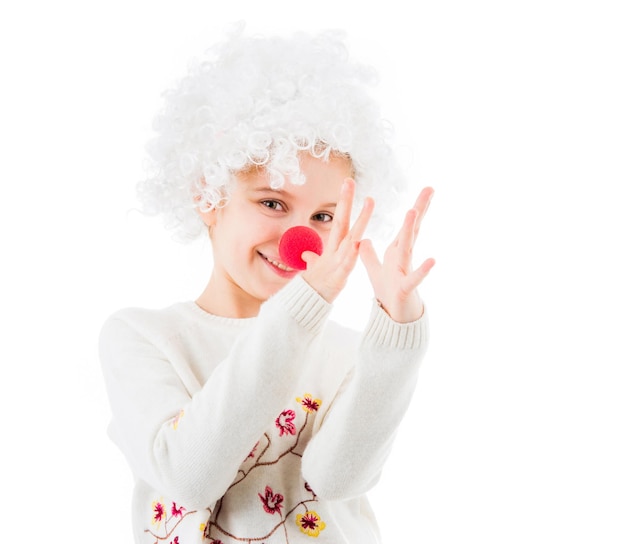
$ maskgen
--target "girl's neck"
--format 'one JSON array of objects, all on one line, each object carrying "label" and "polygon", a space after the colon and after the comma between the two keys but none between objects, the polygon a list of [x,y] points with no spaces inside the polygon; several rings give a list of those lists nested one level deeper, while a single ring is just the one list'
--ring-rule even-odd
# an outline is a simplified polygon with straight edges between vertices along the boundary
[{"label": "girl's neck", "polygon": [[196,304],[205,311],[211,314],[223,317],[234,318],[245,318],[256,317],[259,313],[261,302],[251,297],[235,284],[223,279],[218,275],[213,273],[207,285],[196,301]]}]

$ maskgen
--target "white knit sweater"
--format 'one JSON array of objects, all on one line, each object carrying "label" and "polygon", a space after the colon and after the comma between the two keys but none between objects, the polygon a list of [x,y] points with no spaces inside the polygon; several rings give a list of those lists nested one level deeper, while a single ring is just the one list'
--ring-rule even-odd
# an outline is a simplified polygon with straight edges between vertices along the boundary
[{"label": "white knit sweater", "polygon": [[298,276],[262,305],[258,317],[241,320],[209,315],[192,302],[179,303],[163,310],[124,309],[107,320],[100,336],[101,361],[112,408],[111,437],[124,453],[136,478],[133,506],[133,523],[136,543],[196,544],[200,543],[293,544],[305,542],[370,544],[379,542],[377,526],[364,495],[377,481],[397,427],[410,402],[427,339],[426,318],[405,325],[394,322],[375,304],[366,329],[361,336],[328,320],[331,307]]}]

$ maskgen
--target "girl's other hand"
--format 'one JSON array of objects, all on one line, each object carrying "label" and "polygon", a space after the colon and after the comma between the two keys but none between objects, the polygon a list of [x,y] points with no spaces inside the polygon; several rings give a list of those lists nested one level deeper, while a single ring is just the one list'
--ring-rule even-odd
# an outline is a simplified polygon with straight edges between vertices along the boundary
[{"label": "girl's other hand", "polygon": [[434,259],[430,258],[424,261],[419,268],[413,271],[412,262],[413,248],[418,235],[421,222],[426,213],[434,192],[433,188],[427,187],[421,191],[414,205],[407,213],[403,224],[397,236],[385,251],[382,264],[379,260],[370,240],[363,240],[360,246],[360,256],[364,264],[378,302],[394,321],[404,323],[415,321],[422,316],[424,309],[417,288],[435,264]]}]

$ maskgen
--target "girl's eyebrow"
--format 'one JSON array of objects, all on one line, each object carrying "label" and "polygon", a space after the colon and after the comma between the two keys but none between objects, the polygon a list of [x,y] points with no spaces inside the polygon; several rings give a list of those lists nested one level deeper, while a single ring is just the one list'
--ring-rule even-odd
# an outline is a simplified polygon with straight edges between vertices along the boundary
[{"label": "girl's eyebrow", "polygon": [[252,192],[265,192],[275,194],[285,195],[289,195],[290,194],[282,189],[272,189],[271,187],[264,185],[260,186],[252,187],[249,190]]}]

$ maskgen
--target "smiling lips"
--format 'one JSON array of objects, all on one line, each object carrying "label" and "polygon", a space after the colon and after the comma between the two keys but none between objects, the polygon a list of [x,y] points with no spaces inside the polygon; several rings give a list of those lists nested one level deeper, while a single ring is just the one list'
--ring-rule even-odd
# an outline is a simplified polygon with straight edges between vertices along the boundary
[{"label": "smiling lips", "polygon": [[290,274],[298,271],[290,267],[263,254],[259,252],[259,255],[274,268],[279,270],[284,273]]},{"label": "smiling lips", "polygon": [[287,271],[293,271],[294,269],[289,267],[286,265],[277,261],[273,260],[268,257],[265,258],[272,264],[282,270]]}]

